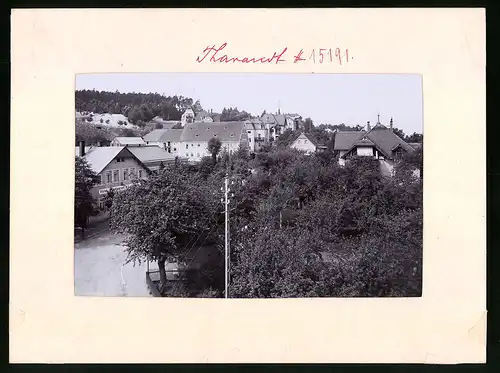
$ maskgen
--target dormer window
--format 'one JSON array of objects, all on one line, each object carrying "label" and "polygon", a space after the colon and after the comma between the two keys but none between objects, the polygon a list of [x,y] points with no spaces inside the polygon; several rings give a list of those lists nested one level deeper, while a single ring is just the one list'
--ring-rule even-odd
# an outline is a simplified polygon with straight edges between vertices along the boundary
[{"label": "dormer window", "polygon": [[212,135],[215,137],[218,135],[216,134]]},{"label": "dormer window", "polygon": [[196,134],[195,137],[199,137],[199,134]]},{"label": "dormer window", "polygon": [[226,126],[223,128],[226,130],[229,128]]},{"label": "dormer window", "polygon": [[232,134],[231,132],[230,137],[234,137],[235,136],[233,132]]}]

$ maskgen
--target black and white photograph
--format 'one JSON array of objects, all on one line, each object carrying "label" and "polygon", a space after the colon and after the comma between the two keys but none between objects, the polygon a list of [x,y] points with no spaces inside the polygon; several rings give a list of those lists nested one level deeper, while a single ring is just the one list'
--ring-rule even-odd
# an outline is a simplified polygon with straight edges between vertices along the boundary
[{"label": "black and white photograph", "polygon": [[407,297],[422,297],[423,249],[423,110],[422,76],[417,74],[280,74],[248,73],[104,73],[75,75],[74,292],[76,296],[223,298]]}]

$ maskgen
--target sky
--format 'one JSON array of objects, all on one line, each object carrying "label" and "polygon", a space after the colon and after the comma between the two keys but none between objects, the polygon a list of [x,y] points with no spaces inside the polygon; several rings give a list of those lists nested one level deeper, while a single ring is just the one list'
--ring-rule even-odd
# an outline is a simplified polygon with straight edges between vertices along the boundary
[{"label": "sky", "polygon": [[93,89],[104,91],[159,93],[167,96],[180,95],[199,100],[204,109],[220,113],[224,107],[236,107],[257,116],[264,111],[275,113],[280,109],[281,113],[296,113],[305,118],[310,117],[315,125],[326,124],[366,125],[369,120],[373,126],[377,121],[377,115],[380,115],[380,123],[388,124],[392,116],[395,127],[402,129],[407,134],[423,132],[422,77],[416,74],[300,74],[224,73],[125,73],[123,74],[77,74],[76,79],[76,90]]}]

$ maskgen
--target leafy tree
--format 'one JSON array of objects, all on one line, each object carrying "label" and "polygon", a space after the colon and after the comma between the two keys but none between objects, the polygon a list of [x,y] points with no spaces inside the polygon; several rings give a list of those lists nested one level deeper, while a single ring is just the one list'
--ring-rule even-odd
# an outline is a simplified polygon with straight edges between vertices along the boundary
[{"label": "leafy tree", "polygon": [[312,119],[308,117],[304,121],[304,131],[307,133],[311,132],[313,127],[313,123]]},{"label": "leafy tree", "polygon": [[157,122],[154,124],[154,129],[163,129],[163,125],[161,123]]},{"label": "leafy tree", "polygon": [[206,183],[202,183],[197,175],[180,166],[168,166],[160,173],[151,176],[148,180],[141,180],[136,182],[123,191],[116,195],[112,208],[111,226],[114,232],[126,233],[130,235],[126,242],[128,257],[128,261],[140,262],[149,258],[158,262],[161,284],[164,288],[167,283],[165,268],[166,261],[172,259],[178,259],[190,249],[189,245],[193,236],[205,235],[205,240],[215,233],[210,228],[217,227],[215,218],[221,215],[213,209],[221,206],[215,202],[217,197],[207,189]]},{"label": "leafy tree", "polygon": [[209,140],[208,144],[208,148],[207,148],[212,157],[212,161],[214,165],[217,161],[217,155],[218,155],[220,151],[222,146],[222,142],[217,138],[214,137]]},{"label": "leafy tree", "polygon": [[82,228],[82,236],[84,235],[84,231],[87,226],[88,217],[95,211],[93,206],[94,200],[91,194],[91,190],[96,183],[97,176],[84,158],[80,157],[75,157],[75,198],[74,202],[75,220],[75,226]]},{"label": "leafy tree", "polygon": [[410,135],[405,138],[405,141],[409,143],[422,143],[423,141],[423,135],[415,132],[414,133]]},{"label": "leafy tree", "polygon": [[393,132],[402,139],[404,140],[406,137],[405,133],[400,129],[398,128],[393,128]]}]

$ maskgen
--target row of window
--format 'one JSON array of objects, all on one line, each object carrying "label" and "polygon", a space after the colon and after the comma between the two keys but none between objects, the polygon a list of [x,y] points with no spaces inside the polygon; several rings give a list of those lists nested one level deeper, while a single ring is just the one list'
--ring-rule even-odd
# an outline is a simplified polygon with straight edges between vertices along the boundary
[{"label": "row of window", "polygon": [[118,169],[105,171],[101,176],[101,185],[115,183],[117,182],[130,180],[136,178],[134,177],[143,178],[145,174],[144,170],[138,169],[136,175],[136,170],[133,166],[132,168],[125,168],[121,170]]}]

